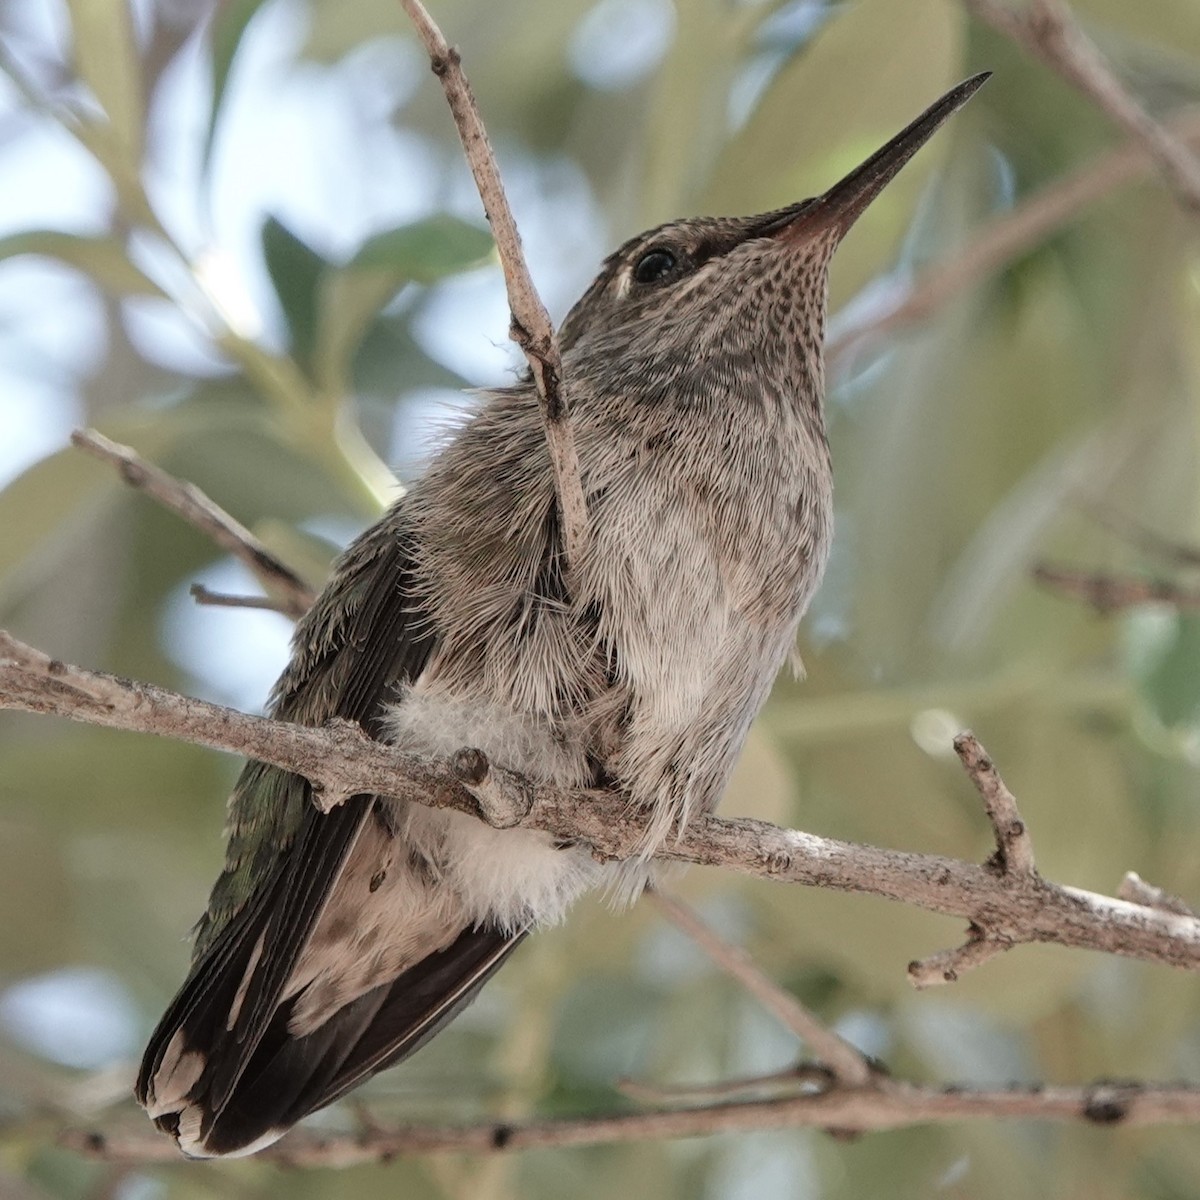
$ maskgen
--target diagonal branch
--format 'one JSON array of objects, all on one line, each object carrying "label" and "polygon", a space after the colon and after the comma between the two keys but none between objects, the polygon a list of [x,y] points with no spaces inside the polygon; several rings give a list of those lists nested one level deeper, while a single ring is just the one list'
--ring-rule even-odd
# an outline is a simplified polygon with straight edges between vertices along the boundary
[{"label": "diagonal branch", "polygon": [[280,611],[296,619],[304,615],[313,602],[313,594],[301,578],[273,554],[258,538],[193,484],[177,479],[145,460],[130,447],[117,443],[90,429],[76,429],[71,436],[72,443],[92,456],[115,465],[126,483],[142,491],[210,537],[214,543],[245,564],[268,589],[277,592],[281,598]]},{"label": "diagonal branch", "polygon": [[1200,548],[1163,535],[1134,519],[1101,503],[1085,504],[1085,509],[1098,524],[1112,532],[1131,546],[1150,556],[1179,567],[1192,568],[1200,567]]},{"label": "diagonal branch", "polygon": [[[469,788],[451,764],[407,754],[368,738],[357,726],[344,722],[313,728],[269,720],[186,697],[165,689],[63,664],[0,631],[0,707],[57,715],[89,723],[171,737],[258,759],[306,776],[324,808],[355,794],[371,793],[484,816],[474,790],[490,785],[488,808],[502,812],[504,821],[588,843],[602,859],[624,859],[636,852],[643,834],[642,816],[621,792],[561,789],[535,783],[495,767],[474,770]],[[751,819],[697,818],[657,852],[662,859],[722,867],[763,878],[875,895],[965,919],[1011,943],[1042,942],[1103,951],[1188,969],[1200,969],[1200,919],[1051,883],[1035,873],[1006,873],[951,858],[887,850],[829,839]],[[504,796],[516,797],[516,804],[496,804]]]},{"label": "diagonal branch", "polygon": [[1144,147],[1156,162],[1181,203],[1195,213],[1200,213],[1200,161],[1188,147],[1152,118],[1118,78],[1104,56],[1078,25],[1069,7],[1061,0],[1034,0],[1022,11],[998,0],[965,0],[966,6],[982,21],[1015,41],[1090,98],[1110,119]]},{"label": "diagonal branch", "polygon": [[561,356],[549,316],[536,290],[525,261],[518,229],[508,204],[495,158],[457,50],[451,46],[419,0],[401,0],[430,58],[432,69],[441,82],[492,230],[505,279],[511,314],[510,334],[528,360],[541,403],[544,428],[551,459],[568,567],[577,565],[588,538],[588,516],[570,420],[568,396],[564,392]]},{"label": "diagonal branch", "polygon": [[725,940],[703,921],[695,911],[678,899],[657,889],[647,889],[647,895],[672,923],[699,945],[703,951],[802,1041],[806,1044],[813,1055],[842,1084],[860,1086],[868,1082],[872,1074],[871,1063],[864,1054],[821,1021],[794,996],[766,976],[743,949]]},{"label": "diagonal branch", "polygon": [[278,602],[266,596],[259,596],[223,593],[214,591],[199,583],[193,583],[188,591],[198,606],[250,609],[279,612],[285,615],[293,615],[283,602]]},{"label": "diagonal branch", "polygon": [[1183,609],[1200,608],[1200,591],[1173,582],[1100,572],[1079,570],[1042,563],[1033,566],[1032,574],[1035,581],[1049,590],[1090,605],[1097,613],[1104,615],[1137,605],[1152,603],[1164,603]]}]

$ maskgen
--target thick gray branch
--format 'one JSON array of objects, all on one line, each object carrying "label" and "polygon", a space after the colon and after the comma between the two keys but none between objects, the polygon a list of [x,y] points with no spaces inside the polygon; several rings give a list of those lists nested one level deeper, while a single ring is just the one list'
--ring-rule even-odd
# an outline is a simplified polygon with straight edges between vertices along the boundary
[{"label": "thick gray branch", "polygon": [[[1006,944],[1041,942],[1098,950],[1189,969],[1200,967],[1200,919],[1054,884],[1035,874],[1010,873],[949,858],[882,849],[830,839],[753,820],[702,817],[659,852],[663,859],[721,867],[764,878],[875,895],[965,919],[986,938]],[[326,807],[354,794],[372,793],[480,815],[480,802],[450,764],[407,754],[376,742],[347,722],[314,729],[255,717],[158,688],[56,662],[0,631],[0,705],[174,738],[265,761],[309,778]],[[502,791],[528,799],[528,809],[518,824],[589,843],[600,857],[623,858],[635,851],[641,831],[640,817],[621,793],[567,790],[532,784],[506,771],[490,768],[489,808],[502,807],[509,821],[514,806],[498,804]],[[471,786],[478,792],[482,782],[477,771]]]}]

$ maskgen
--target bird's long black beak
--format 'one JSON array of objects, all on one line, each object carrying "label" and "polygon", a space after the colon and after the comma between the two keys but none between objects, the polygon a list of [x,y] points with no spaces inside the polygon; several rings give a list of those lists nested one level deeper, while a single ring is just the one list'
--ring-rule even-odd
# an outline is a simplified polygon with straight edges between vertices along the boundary
[{"label": "bird's long black beak", "polygon": [[769,225],[758,232],[758,236],[768,235],[789,239],[805,239],[819,232],[834,230],[839,241],[861,214],[941,125],[968,101],[990,76],[991,72],[981,72],[960,83],[949,91],[871,156],[822,195],[777,213]]}]

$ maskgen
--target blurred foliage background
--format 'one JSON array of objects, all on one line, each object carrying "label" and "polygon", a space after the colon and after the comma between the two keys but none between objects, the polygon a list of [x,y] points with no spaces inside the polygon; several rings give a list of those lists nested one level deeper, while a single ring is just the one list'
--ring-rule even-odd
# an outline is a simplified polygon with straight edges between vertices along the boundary
[{"label": "blurred foliage background", "polygon": [[[195,607],[188,585],[251,591],[252,583],[200,536],[64,443],[72,425],[91,424],[204,488],[317,584],[334,554],[414,471],[465,389],[503,382],[517,369],[499,277],[444,102],[393,0],[4,1],[0,19],[0,623],[54,655],[256,709],[285,658],[288,624],[273,614]],[[1178,542],[1200,542],[1200,250],[1195,225],[1150,173],[1108,192],[913,327],[857,343],[836,358],[828,403],[837,480],[838,530],[833,565],[802,633],[807,680],[781,681],[749,744],[723,809],[897,848],[979,859],[989,831],[948,743],[960,726],[975,727],[1019,796],[1047,876],[1109,892],[1128,868],[1183,896],[1200,897],[1200,619],[1159,604],[1101,617],[1030,582],[1036,559],[1159,577],[1178,569],[1111,524],[1134,521]],[[1200,1143],[1195,1132],[975,1123],[840,1141],[808,1131],[299,1173],[256,1162],[122,1169],[82,1160],[54,1144],[64,1124],[144,1129],[128,1093],[136,1054],[186,968],[186,936],[220,862],[223,801],[238,764],[188,746],[0,713],[0,1196],[138,1199],[215,1196],[602,1197],[1151,1197],[1200,1197]],[[1121,143],[1103,115],[948,0],[437,0],[433,13],[462,50],[549,305],[561,317],[609,248],[640,228],[684,213],[759,211],[820,190],[966,73],[991,67],[996,77],[877,201],[838,255],[832,284],[835,337],[876,318],[924,266],[956,260],[988,224]],[[885,903],[691,871],[679,886],[707,917],[844,1033],[899,1072],[922,1080],[1073,1082],[1101,1077],[1200,1078],[1200,1006],[1194,977],[1050,948],[1018,950],[941,993],[913,993],[904,964],[960,938],[958,923]],[[565,926],[531,939],[472,1009],[416,1058],[359,1093],[383,1121],[583,1112],[621,1104],[619,1077],[683,1084],[782,1068],[797,1054],[792,1040],[645,905],[620,916],[589,900]],[[1194,0],[1079,0],[1078,15],[1151,111],[1165,115],[1200,99],[1200,30]],[[315,1118],[327,1127],[356,1127],[346,1105]]]}]

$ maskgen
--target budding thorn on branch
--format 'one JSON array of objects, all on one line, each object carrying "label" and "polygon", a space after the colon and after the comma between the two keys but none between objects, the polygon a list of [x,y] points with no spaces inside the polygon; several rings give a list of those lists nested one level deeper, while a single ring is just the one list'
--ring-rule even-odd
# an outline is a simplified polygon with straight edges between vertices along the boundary
[{"label": "budding thorn on branch", "polygon": [[493,769],[485,753],[477,748],[462,748],[450,758],[450,766],[457,779],[477,801],[481,818],[495,829],[507,829],[516,827],[529,816],[533,803],[532,793],[520,778],[509,773]]}]

